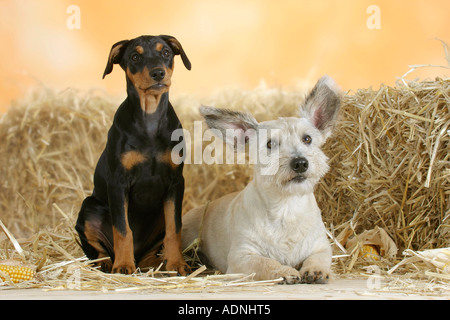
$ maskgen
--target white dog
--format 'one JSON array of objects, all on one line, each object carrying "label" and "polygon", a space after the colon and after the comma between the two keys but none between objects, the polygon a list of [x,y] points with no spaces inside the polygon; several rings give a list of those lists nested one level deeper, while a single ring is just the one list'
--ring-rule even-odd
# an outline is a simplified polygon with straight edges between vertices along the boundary
[{"label": "white dog", "polygon": [[[338,114],[340,103],[340,91],[332,78],[323,76],[306,98],[300,109],[300,118],[293,117],[258,123],[251,115],[233,111],[202,106],[200,110],[210,128],[220,130],[225,138],[228,129],[237,130],[237,137],[249,141],[256,137],[259,155],[267,154],[268,162],[255,164],[253,180],[240,192],[229,194],[204,206],[189,211],[183,218],[182,242],[184,249],[199,236],[199,229],[202,224],[199,250],[214,267],[225,273],[255,273],[255,279],[261,280],[283,278],[285,283],[326,283],[331,275],[331,248],[313,191],[315,185],[328,170],[327,158],[320,148],[330,135]],[[236,148],[236,138],[226,138],[225,141]],[[267,135],[267,130],[271,130],[271,136]]]}]

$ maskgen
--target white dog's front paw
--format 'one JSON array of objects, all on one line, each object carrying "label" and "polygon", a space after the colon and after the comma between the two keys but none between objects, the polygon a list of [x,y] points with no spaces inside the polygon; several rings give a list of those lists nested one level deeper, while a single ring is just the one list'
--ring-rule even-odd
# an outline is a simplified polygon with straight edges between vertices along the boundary
[{"label": "white dog's front paw", "polygon": [[280,284],[295,284],[300,283],[301,277],[300,278],[300,273],[295,269],[291,267],[287,266],[281,266],[281,267],[275,270],[273,270],[271,275],[273,279],[282,278],[283,278],[283,282],[280,282]]},{"label": "white dog's front paw", "polygon": [[300,272],[301,278],[301,283],[314,284],[324,284],[328,283],[329,277],[330,279],[331,271],[327,268],[323,268],[310,266],[310,267],[301,268]]}]

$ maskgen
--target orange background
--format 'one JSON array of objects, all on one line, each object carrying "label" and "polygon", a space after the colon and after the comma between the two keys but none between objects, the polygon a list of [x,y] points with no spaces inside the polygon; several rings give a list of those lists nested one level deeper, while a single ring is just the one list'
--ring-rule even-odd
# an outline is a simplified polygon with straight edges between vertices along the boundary
[{"label": "orange background", "polygon": [[[217,89],[232,87],[252,90],[264,80],[267,85],[289,89],[309,86],[324,73],[331,75],[345,90],[378,86],[381,82],[391,85],[408,70],[411,64],[435,64],[446,65],[442,45],[435,37],[450,43],[450,0],[438,0],[385,1],[379,0],[314,0],[191,0],[187,1],[101,0],[0,0],[0,111],[5,111],[11,100],[20,98],[31,87],[42,85],[60,90],[69,87],[82,89],[101,88],[114,97],[125,97],[124,73],[117,67],[105,80],[101,78],[112,43],[144,34],[152,35],[167,34],[178,37],[192,63],[192,71],[186,71],[178,57],[171,94],[190,94],[206,97]],[[369,30],[366,23],[370,15],[366,11],[369,5],[377,5],[381,11],[381,30]],[[81,11],[81,29],[70,30],[65,23],[71,15],[65,11],[71,5],[77,5]],[[408,78],[444,76],[447,70],[434,68],[415,73]]]}]

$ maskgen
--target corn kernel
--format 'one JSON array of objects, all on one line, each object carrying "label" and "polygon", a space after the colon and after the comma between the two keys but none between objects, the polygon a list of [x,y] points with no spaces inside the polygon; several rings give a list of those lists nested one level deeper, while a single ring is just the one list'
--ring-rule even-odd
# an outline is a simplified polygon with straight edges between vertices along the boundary
[{"label": "corn kernel", "polygon": [[364,245],[361,250],[360,255],[364,258],[371,260],[378,261],[380,260],[380,256],[376,247],[377,246],[369,245]]},{"label": "corn kernel", "polygon": [[[18,283],[22,281],[32,280],[35,274],[35,271],[31,268],[23,266],[16,266],[0,264],[0,271],[7,274],[10,278],[13,283]],[[4,278],[0,272],[0,280],[5,281],[5,276]]]}]

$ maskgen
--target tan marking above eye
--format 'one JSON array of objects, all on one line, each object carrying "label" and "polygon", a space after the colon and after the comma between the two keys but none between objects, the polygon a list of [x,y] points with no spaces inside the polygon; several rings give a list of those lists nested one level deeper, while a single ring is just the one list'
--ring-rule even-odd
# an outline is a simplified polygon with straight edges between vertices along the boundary
[{"label": "tan marking above eye", "polygon": [[164,45],[162,43],[158,42],[156,45],[156,49],[157,51],[161,51],[163,49]]},{"label": "tan marking above eye", "polygon": [[136,52],[140,53],[138,54],[143,54],[144,52],[144,50],[142,46],[136,46]]}]

